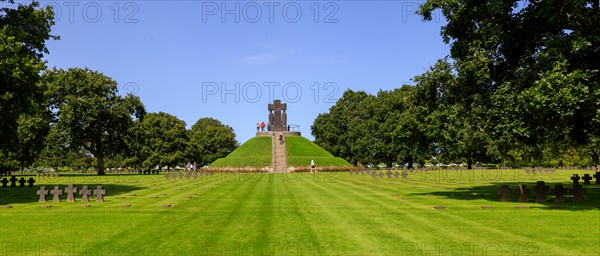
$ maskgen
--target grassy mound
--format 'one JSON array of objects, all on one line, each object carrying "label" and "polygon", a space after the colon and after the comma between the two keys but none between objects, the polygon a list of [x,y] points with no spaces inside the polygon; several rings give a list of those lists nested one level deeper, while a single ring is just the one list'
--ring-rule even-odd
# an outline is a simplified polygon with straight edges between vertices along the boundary
[{"label": "grassy mound", "polygon": [[254,137],[243,144],[227,156],[228,157],[218,159],[209,166],[213,167],[263,167],[271,165],[272,148],[271,145],[271,137]]},{"label": "grassy mound", "polygon": [[306,138],[299,136],[286,136],[287,164],[288,166],[305,167],[309,167],[311,159],[314,159],[316,165],[321,167],[326,166],[350,166],[352,165],[345,160],[334,156],[322,148]]}]

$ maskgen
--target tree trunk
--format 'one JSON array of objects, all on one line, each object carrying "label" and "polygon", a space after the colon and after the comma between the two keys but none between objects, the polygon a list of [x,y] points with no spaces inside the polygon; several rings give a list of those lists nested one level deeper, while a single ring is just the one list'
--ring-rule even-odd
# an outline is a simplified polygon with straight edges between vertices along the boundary
[{"label": "tree trunk", "polygon": [[473,158],[471,157],[470,156],[467,160],[467,169],[471,170],[472,168],[473,162]]},{"label": "tree trunk", "polygon": [[97,175],[106,175],[104,165],[104,156],[102,155],[98,155],[97,158],[98,163],[97,168],[98,168],[97,173]]},{"label": "tree trunk", "polygon": [[600,154],[597,152],[593,150],[592,151],[592,165],[600,165]]}]

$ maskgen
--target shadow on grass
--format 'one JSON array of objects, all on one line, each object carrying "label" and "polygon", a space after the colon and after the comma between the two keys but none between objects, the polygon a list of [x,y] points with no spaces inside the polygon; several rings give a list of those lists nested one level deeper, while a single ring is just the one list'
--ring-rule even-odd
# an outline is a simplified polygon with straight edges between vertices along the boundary
[{"label": "shadow on grass", "polygon": [[[554,187],[555,183],[546,183],[550,190],[546,194],[548,199],[546,203],[536,203],[535,198],[536,194],[533,188],[536,184],[535,182],[526,182],[516,183],[510,182],[508,183],[495,183],[490,185],[466,187],[453,188],[449,190],[418,193],[413,193],[409,195],[426,196],[431,196],[444,197],[448,199],[461,200],[487,200],[491,202],[500,202],[500,195],[496,194],[502,185],[508,185],[512,192],[510,196],[510,202],[515,203],[519,203],[519,205],[528,206],[533,209],[556,210],[566,210],[575,211],[600,209],[600,185],[593,184],[591,185],[582,185],[586,191],[584,203],[572,203],[573,195],[569,194],[565,196],[565,203],[554,203],[555,197],[551,191]],[[529,198],[529,202],[518,202],[518,184],[525,184],[530,191]],[[571,184],[563,184],[564,188],[570,191],[574,186]]]},{"label": "shadow on grass", "polygon": [[[53,183],[51,184],[44,184],[36,185],[33,187],[6,187],[0,188],[0,205],[27,203],[39,202],[39,196],[35,194],[39,190],[40,186],[45,186],[48,191],[54,189],[54,186],[58,186],[62,191],[71,183]],[[83,186],[88,186],[88,189],[93,190],[99,185],[102,185],[106,192],[105,197],[109,197],[129,193],[136,190],[148,188],[147,187],[141,186],[122,184],[83,183],[72,183],[77,187],[78,191],[81,190]],[[63,191],[61,197],[61,201],[65,201],[67,197],[67,193]],[[53,195],[49,193],[45,198],[49,203],[52,199]],[[76,192],[76,201],[81,201],[81,196]],[[91,194],[90,199],[95,198],[95,195]]]}]

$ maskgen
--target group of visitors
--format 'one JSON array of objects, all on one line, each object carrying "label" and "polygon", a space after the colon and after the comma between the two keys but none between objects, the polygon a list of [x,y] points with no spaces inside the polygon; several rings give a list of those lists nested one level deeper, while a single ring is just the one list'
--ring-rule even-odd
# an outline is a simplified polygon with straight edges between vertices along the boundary
[{"label": "group of visitors", "polygon": [[256,131],[258,132],[262,132],[269,131],[270,129],[270,123],[260,122],[259,124],[257,121],[256,126]]}]

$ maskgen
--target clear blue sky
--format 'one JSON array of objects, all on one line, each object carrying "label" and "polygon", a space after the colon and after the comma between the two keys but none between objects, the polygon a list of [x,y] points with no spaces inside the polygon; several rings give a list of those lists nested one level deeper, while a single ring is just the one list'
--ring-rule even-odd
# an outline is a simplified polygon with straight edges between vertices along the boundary
[{"label": "clear blue sky", "polygon": [[[311,140],[310,127],[318,114],[326,112],[346,89],[363,90],[369,93],[396,88],[425,71],[438,59],[447,55],[449,50],[440,37],[440,27],[445,23],[437,12],[437,20],[425,23],[414,13],[421,1],[340,1],[326,2],[304,1],[291,2],[237,1],[141,1],[57,2],[41,1],[42,5],[51,4],[57,7],[58,20],[52,31],[62,39],[49,42],[48,66],[61,68],[84,67],[100,71],[116,80],[120,86],[120,93],[132,92],[140,97],[149,112],[167,112],[184,120],[189,127],[201,117],[213,117],[234,128],[240,144],[254,136],[256,122],[267,120],[267,104],[275,98],[288,102],[288,123],[300,125],[303,135]],[[236,82],[240,86],[236,93]]]}]

